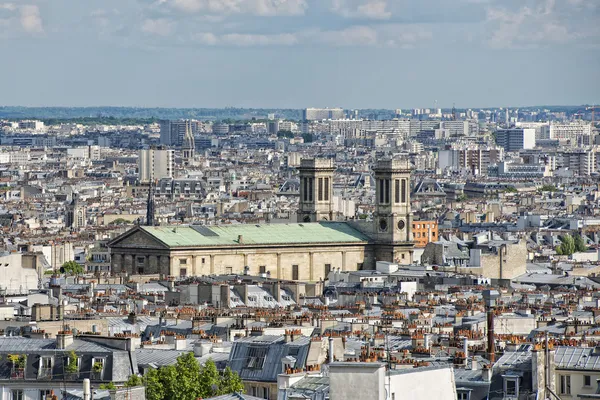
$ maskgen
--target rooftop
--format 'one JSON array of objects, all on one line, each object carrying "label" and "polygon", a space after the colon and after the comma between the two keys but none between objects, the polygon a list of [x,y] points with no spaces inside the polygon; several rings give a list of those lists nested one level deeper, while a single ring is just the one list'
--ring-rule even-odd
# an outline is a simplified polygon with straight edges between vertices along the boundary
[{"label": "rooftop", "polygon": [[247,224],[220,226],[158,226],[154,227],[146,226],[140,228],[170,247],[204,246],[255,244],[290,244],[321,243],[358,243],[370,241],[368,237],[344,222],[322,222],[320,223],[292,224],[269,224],[253,225]]}]

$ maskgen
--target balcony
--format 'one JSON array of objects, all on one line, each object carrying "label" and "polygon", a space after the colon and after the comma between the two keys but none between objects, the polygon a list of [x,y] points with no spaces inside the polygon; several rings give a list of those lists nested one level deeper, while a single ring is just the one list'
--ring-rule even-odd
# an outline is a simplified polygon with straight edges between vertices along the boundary
[{"label": "balcony", "polygon": [[43,367],[39,369],[38,379],[52,379],[52,368],[47,367]]},{"label": "balcony", "polygon": [[13,367],[11,370],[11,379],[24,379],[25,375],[25,369],[23,368],[19,368]]}]

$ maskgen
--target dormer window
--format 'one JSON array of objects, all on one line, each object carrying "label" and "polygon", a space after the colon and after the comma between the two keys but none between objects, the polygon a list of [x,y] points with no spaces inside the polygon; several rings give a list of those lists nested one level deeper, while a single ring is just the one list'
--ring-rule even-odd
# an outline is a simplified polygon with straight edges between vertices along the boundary
[{"label": "dormer window", "polygon": [[38,375],[39,380],[40,379],[51,379],[52,377],[52,357],[41,357],[40,362],[40,367]]},{"label": "dormer window", "polygon": [[504,381],[504,389],[505,399],[517,399],[519,395],[519,376],[515,375],[503,375]]}]

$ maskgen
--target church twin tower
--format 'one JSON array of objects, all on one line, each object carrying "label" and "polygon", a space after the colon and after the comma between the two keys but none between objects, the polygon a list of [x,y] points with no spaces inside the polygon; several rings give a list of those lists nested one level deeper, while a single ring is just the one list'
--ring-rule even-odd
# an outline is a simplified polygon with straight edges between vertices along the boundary
[{"label": "church twin tower", "polygon": [[[410,201],[410,184],[411,168],[407,160],[379,160],[373,169],[376,186],[373,221],[357,221],[352,225],[370,237],[377,246],[377,259],[388,261],[408,261],[412,254],[412,219]],[[302,223],[328,221],[335,220],[333,193],[333,173],[335,169],[332,159],[302,159],[299,170],[300,180],[300,197],[298,213],[298,222]]]}]

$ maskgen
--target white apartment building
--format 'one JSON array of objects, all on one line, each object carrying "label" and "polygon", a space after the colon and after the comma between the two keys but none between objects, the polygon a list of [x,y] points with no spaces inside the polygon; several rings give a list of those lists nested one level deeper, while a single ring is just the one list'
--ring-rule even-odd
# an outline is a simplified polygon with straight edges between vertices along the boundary
[{"label": "white apartment building", "polygon": [[24,121],[19,121],[18,125],[18,129],[25,130],[40,131],[44,129],[44,124],[42,121],[34,120],[22,120]]},{"label": "white apartment building", "polygon": [[536,133],[536,140],[546,140],[550,139],[550,124],[547,122],[516,122],[515,126],[518,128],[522,128],[535,129]]},{"label": "white apartment building", "polygon": [[163,178],[173,178],[174,162],[174,150],[163,148],[152,148],[150,149],[144,149],[140,150],[138,163],[139,173],[139,179],[141,183],[149,183],[150,181],[159,180]]},{"label": "white apartment building", "polygon": [[582,139],[589,144],[590,138],[592,134],[592,128],[591,123],[579,121],[581,122],[565,123],[556,123],[554,122],[550,124],[550,138],[555,140],[564,141],[571,141],[572,144],[576,144],[580,138],[586,138],[588,140]]},{"label": "white apartment building", "polygon": [[334,119],[343,119],[345,115],[342,108],[307,108],[303,110],[302,117],[303,121],[312,121]]}]

